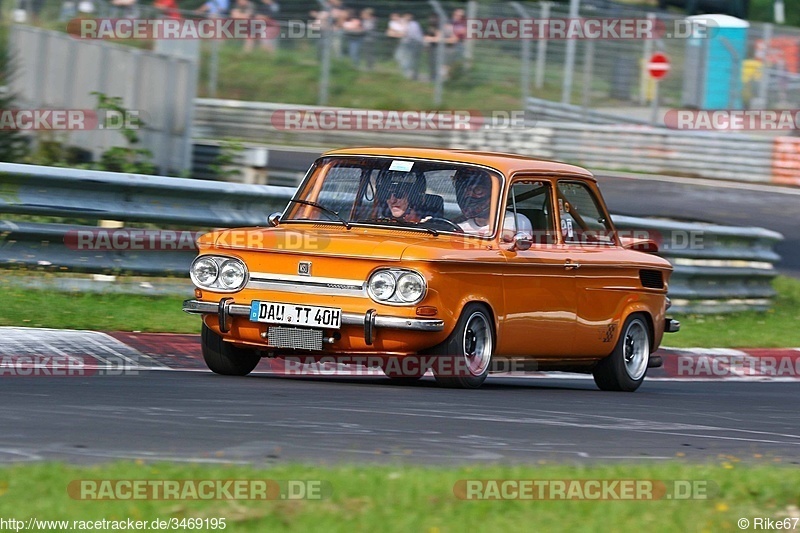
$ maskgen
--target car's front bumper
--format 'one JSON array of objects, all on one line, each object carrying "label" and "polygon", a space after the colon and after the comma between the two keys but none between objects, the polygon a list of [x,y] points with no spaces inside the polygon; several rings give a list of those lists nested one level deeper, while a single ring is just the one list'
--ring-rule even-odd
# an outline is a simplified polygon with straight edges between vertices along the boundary
[{"label": "car's front bumper", "polygon": [[[396,329],[429,332],[438,332],[444,330],[444,321],[440,319],[411,318],[379,315],[376,310],[372,309],[363,314],[342,312],[342,326],[359,326],[364,328],[365,338],[369,345],[374,337],[374,330],[378,328]],[[250,316],[250,305],[234,304],[232,298],[222,298],[219,303],[201,301],[190,299],[183,301],[183,312],[195,314],[216,314],[219,319],[220,330],[224,333],[228,331],[230,316]]]}]

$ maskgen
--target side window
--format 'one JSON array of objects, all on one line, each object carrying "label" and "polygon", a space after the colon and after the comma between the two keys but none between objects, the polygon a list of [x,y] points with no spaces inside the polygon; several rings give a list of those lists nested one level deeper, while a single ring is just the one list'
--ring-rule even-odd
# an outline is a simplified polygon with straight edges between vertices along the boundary
[{"label": "side window", "polygon": [[506,205],[507,209],[503,229],[503,240],[510,241],[515,233],[520,231],[530,233],[535,244],[551,244],[555,242],[554,224],[551,209],[551,189],[548,182],[538,181],[515,182],[510,190]]},{"label": "side window", "polygon": [[590,188],[583,183],[567,181],[560,181],[557,187],[558,206],[561,222],[560,230],[565,243],[578,243],[609,244],[613,243],[611,227],[602,210],[601,205]]}]

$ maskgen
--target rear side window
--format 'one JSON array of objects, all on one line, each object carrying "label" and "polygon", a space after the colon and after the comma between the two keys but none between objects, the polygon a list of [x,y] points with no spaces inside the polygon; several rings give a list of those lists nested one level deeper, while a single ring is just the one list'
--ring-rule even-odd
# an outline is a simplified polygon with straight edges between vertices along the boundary
[{"label": "rear side window", "polygon": [[599,200],[591,189],[584,183],[572,181],[559,181],[557,188],[557,200],[560,218],[560,232],[565,243],[610,244],[614,242],[611,226],[602,209]]}]

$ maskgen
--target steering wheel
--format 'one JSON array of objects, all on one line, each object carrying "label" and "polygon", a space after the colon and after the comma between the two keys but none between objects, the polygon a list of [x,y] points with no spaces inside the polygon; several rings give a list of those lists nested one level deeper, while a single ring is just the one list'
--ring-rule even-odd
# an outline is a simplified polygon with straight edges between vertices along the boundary
[{"label": "steering wheel", "polygon": [[442,223],[449,227],[447,229],[451,229],[456,232],[464,233],[464,230],[458,225],[454,223],[448,219],[441,217],[432,217],[419,224],[426,226],[432,223]]}]

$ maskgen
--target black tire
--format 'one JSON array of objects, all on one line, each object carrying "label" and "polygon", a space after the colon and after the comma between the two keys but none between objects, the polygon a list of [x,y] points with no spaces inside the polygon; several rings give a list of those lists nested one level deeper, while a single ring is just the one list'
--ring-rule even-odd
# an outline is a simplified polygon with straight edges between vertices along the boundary
[{"label": "black tire", "polygon": [[224,341],[222,337],[203,324],[202,329],[202,351],[203,357],[209,369],[218,374],[230,376],[244,376],[250,373],[257,365],[261,358],[259,351],[239,348],[230,343]]},{"label": "black tire", "polygon": [[464,309],[453,331],[445,341],[431,350],[431,354],[438,357],[433,367],[435,379],[439,385],[452,388],[479,388],[487,377],[491,366],[494,343],[493,319],[484,305],[470,302]]},{"label": "black tire", "polygon": [[646,376],[650,355],[650,330],[646,318],[640,314],[633,314],[626,319],[613,352],[607,357],[598,362],[593,372],[593,376],[596,384],[602,391],[619,391],[632,392],[638,389]]}]

